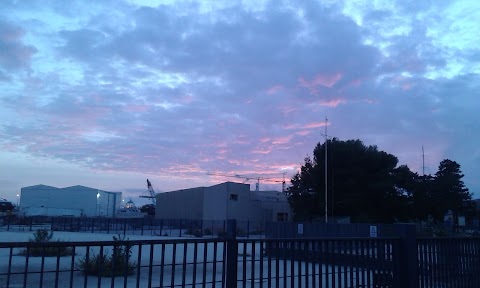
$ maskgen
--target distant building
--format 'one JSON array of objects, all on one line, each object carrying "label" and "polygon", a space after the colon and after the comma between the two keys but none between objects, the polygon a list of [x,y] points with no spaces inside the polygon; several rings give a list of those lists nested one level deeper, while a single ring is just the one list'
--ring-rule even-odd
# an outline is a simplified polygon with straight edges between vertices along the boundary
[{"label": "distant building", "polygon": [[83,186],[76,186],[61,188],[43,185],[34,185],[36,186],[25,187],[21,189],[20,202],[20,215],[27,216],[82,216],[93,217],[97,216],[114,217],[121,204],[122,192],[110,192]]},{"label": "distant building", "polygon": [[161,219],[184,219],[207,220],[220,220],[235,219],[241,221],[287,221],[291,219],[291,212],[286,195],[277,191],[250,191],[250,185],[231,182],[226,182],[220,184],[208,187],[200,187],[161,193],[156,194],[156,212],[155,217]]}]

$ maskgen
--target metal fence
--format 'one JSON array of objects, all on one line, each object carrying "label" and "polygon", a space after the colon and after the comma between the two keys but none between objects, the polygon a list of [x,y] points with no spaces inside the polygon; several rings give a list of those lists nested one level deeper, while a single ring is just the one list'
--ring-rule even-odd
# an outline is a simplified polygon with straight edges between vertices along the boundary
[{"label": "metal fence", "polygon": [[[212,237],[225,236],[227,222],[220,220],[200,220],[178,219],[133,218],[110,218],[88,217],[50,217],[39,216],[35,217],[6,217],[0,218],[0,231],[34,231],[40,229],[45,229],[55,231],[61,231],[114,234],[131,235],[149,235],[162,236],[185,237]],[[237,229],[236,234],[240,237],[264,237],[265,229],[265,222],[255,221],[237,221]]]},{"label": "metal fence", "polygon": [[480,238],[419,238],[417,241],[418,248],[419,280],[419,287],[479,287],[480,283]]},{"label": "metal fence", "polygon": [[[225,287],[229,288],[238,287],[343,287],[347,288],[360,287],[422,288],[439,287],[477,287],[480,282],[480,238],[416,238],[415,225],[399,225],[396,230],[398,237],[367,238],[255,239],[236,238],[236,221],[230,221],[227,226],[227,236],[220,238],[201,238],[88,242],[58,242],[39,244],[29,242],[17,243],[0,242],[0,287]],[[127,261],[112,261],[122,254]],[[93,266],[84,266],[88,262]]]},{"label": "metal fence", "polygon": [[[119,241],[85,242],[61,242],[44,245],[29,243],[0,243],[0,257],[4,258],[0,267],[0,287],[392,287],[398,280],[399,274],[395,272],[393,262],[396,239],[342,239],[312,240],[222,239],[180,239],[174,240]],[[116,268],[106,264],[121,246],[131,247],[131,272],[126,261],[117,263],[119,271],[116,276],[111,273]],[[93,263],[101,262],[96,271],[100,275],[89,276],[84,274],[85,266],[81,266],[81,261]],[[56,256],[46,256],[42,252],[48,251],[58,251]],[[40,257],[28,256],[33,251],[40,251]],[[62,257],[60,252],[70,248],[68,255]]]}]

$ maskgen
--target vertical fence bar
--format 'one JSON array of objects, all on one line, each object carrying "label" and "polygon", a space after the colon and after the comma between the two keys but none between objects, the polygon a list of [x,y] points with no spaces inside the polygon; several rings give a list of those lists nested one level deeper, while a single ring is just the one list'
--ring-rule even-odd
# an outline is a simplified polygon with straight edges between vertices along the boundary
[{"label": "vertical fence bar", "polygon": [[161,255],[160,272],[160,286],[158,287],[163,287],[164,278],[164,274],[165,258],[165,249],[166,251],[165,245],[167,244],[163,243],[161,245]]},{"label": "vertical fence bar", "polygon": [[206,286],[207,264],[208,260],[208,243],[205,243],[204,246],[204,252],[203,256],[204,256],[203,261],[203,265],[202,282],[202,288],[205,288]]},{"label": "vertical fence bar", "polygon": [[260,280],[259,278],[260,284],[260,288],[264,288],[263,287],[264,276],[263,278],[264,271],[264,243],[261,239],[259,242],[260,249],[259,254],[260,252],[259,260],[260,268],[259,272]]},{"label": "vertical fence bar", "polygon": [[[251,262],[250,260],[251,266],[251,278],[250,276],[251,284],[251,288],[254,288],[255,280],[255,244],[256,243],[253,242],[249,243],[251,246]],[[247,254],[247,251],[244,251],[244,254]]]},{"label": "vertical fence bar", "polygon": [[[276,283],[275,287],[278,288],[280,287],[280,248],[279,246],[280,244],[278,240],[274,242],[275,252],[275,273]],[[285,274],[284,275],[285,277]]]},{"label": "vertical fence bar", "polygon": [[213,258],[212,264],[213,268],[212,275],[212,287],[215,288],[216,284],[216,272],[217,260],[218,246],[218,242],[214,242],[213,245],[214,245]]},{"label": "vertical fence bar", "polygon": [[[148,271],[148,280],[149,278],[148,287],[150,288],[152,287],[153,273],[153,269],[154,251],[155,247],[153,243],[150,246],[149,264]],[[141,264],[141,260],[139,257],[139,265]],[[138,248],[141,249],[141,246]],[[139,276],[141,275],[138,275],[139,279],[140,278]]]},{"label": "vertical fence bar", "polygon": [[296,256],[295,250],[296,250],[295,244],[297,244],[293,241],[289,243],[290,245],[290,249],[289,253],[291,257],[290,258],[290,287],[295,287],[295,281],[294,283],[295,277],[294,279],[295,272],[295,268],[294,266],[296,258],[295,256]]},{"label": "vertical fence bar", "polygon": [[59,275],[60,265],[60,249],[63,248],[59,246],[57,247],[52,247],[52,250],[57,250],[57,257],[56,261],[55,278],[55,288],[58,288]]},{"label": "vertical fence bar", "polygon": [[[187,244],[185,241],[184,245],[183,254],[182,271],[182,286],[180,287],[185,287],[186,283],[186,279],[187,261]],[[150,266],[152,266],[151,264]]]},{"label": "vertical fence bar", "polygon": [[292,243],[282,242],[282,243],[282,247],[281,251],[283,251],[282,255],[284,256],[282,257],[283,263],[283,287],[287,287],[287,282],[288,278],[287,271],[287,248],[292,246],[290,244]]},{"label": "vertical fence bar", "polygon": [[395,226],[400,236],[399,251],[397,251],[396,255],[399,261],[399,271],[400,287],[418,288],[418,261],[416,237],[416,229],[415,225],[409,224],[399,224]]},{"label": "vertical fence bar", "polygon": [[27,287],[27,281],[28,269],[29,261],[30,249],[30,245],[28,245],[26,251],[26,258],[25,262],[24,275],[23,287]]},{"label": "vertical fence bar", "polygon": [[177,243],[174,242],[172,245],[173,245],[172,254],[172,260],[171,281],[171,287],[175,287],[175,279],[176,257],[176,253]]},{"label": "vertical fence bar", "polygon": [[365,262],[366,272],[367,286],[369,287],[372,285],[371,280],[371,267],[370,265],[372,248],[372,244],[370,239],[366,240],[365,239],[366,249]]},{"label": "vertical fence bar", "polygon": [[197,264],[198,256],[197,258],[198,248],[198,244],[196,241],[194,244],[194,249],[193,264],[192,281],[192,288],[195,288],[196,286],[196,280],[197,268]]},{"label": "vertical fence bar", "polygon": [[303,246],[304,242],[299,241],[297,244],[298,244],[298,250],[297,252],[300,256],[297,262],[297,273],[296,273],[298,276],[297,283],[298,281],[298,287],[303,287],[302,284],[302,263],[305,259],[304,251],[304,247]]},{"label": "vertical fence bar", "polygon": [[[237,224],[235,219],[229,219],[227,227],[227,238],[224,245],[227,245],[226,273],[226,288],[237,288],[237,281],[238,253],[238,243],[236,238]],[[245,242],[244,244],[244,250],[245,248]],[[243,280],[245,284],[245,279],[243,279]],[[245,273],[245,270],[242,271]],[[245,255],[245,249],[244,252]]]}]

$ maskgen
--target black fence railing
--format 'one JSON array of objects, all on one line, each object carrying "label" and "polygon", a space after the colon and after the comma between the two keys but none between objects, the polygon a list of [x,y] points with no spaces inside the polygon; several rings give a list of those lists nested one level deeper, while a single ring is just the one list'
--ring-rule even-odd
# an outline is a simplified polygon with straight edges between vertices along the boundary
[{"label": "black fence railing", "polygon": [[419,288],[430,287],[479,287],[480,283],[480,238],[420,238],[417,240],[418,246],[419,278]]},{"label": "black fence railing", "polygon": [[[146,235],[180,237],[222,237],[226,235],[226,229],[227,222],[220,220],[200,220],[178,219],[133,218],[111,218],[89,217],[48,217],[40,216],[38,217],[6,217],[0,218],[0,231],[34,231],[40,229],[45,229],[55,231],[60,231],[132,235]],[[237,221],[237,229],[236,233],[239,237],[254,238],[264,237],[266,223],[259,221]]]},{"label": "black fence railing", "polygon": [[[371,240],[363,239],[296,240],[230,239],[179,239],[173,240],[113,241],[91,242],[55,242],[44,245],[29,243],[0,243],[0,254],[3,259],[0,271],[0,287],[394,287],[399,275],[394,269],[393,254],[396,243],[394,239]],[[127,261],[111,262],[123,251],[117,247],[128,246],[131,250]],[[35,257],[30,254],[34,251],[38,252]],[[69,254],[59,253],[68,249]]]},{"label": "black fence railing", "polygon": [[369,287],[414,288],[455,287],[464,288],[477,287],[480,282],[480,238],[416,238],[414,225],[399,225],[396,229],[397,237],[343,238],[248,239],[236,237],[237,226],[235,221],[228,221],[225,237],[211,238],[162,239],[154,240],[71,242],[57,242],[38,244],[31,242],[14,243],[0,242],[0,287],[228,287]]}]

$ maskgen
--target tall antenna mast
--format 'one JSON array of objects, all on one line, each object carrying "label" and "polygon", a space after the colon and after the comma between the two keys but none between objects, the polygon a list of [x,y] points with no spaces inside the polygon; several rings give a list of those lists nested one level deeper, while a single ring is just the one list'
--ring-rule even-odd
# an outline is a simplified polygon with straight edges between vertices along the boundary
[{"label": "tall antenna mast", "polygon": [[326,116],[325,121],[325,223],[328,223],[328,198],[327,189],[328,185],[327,162],[327,150],[328,136],[327,131],[328,123],[328,119]]},{"label": "tall antenna mast", "polygon": [[425,156],[424,151],[424,147],[422,144],[422,171],[424,177],[425,175]]}]

